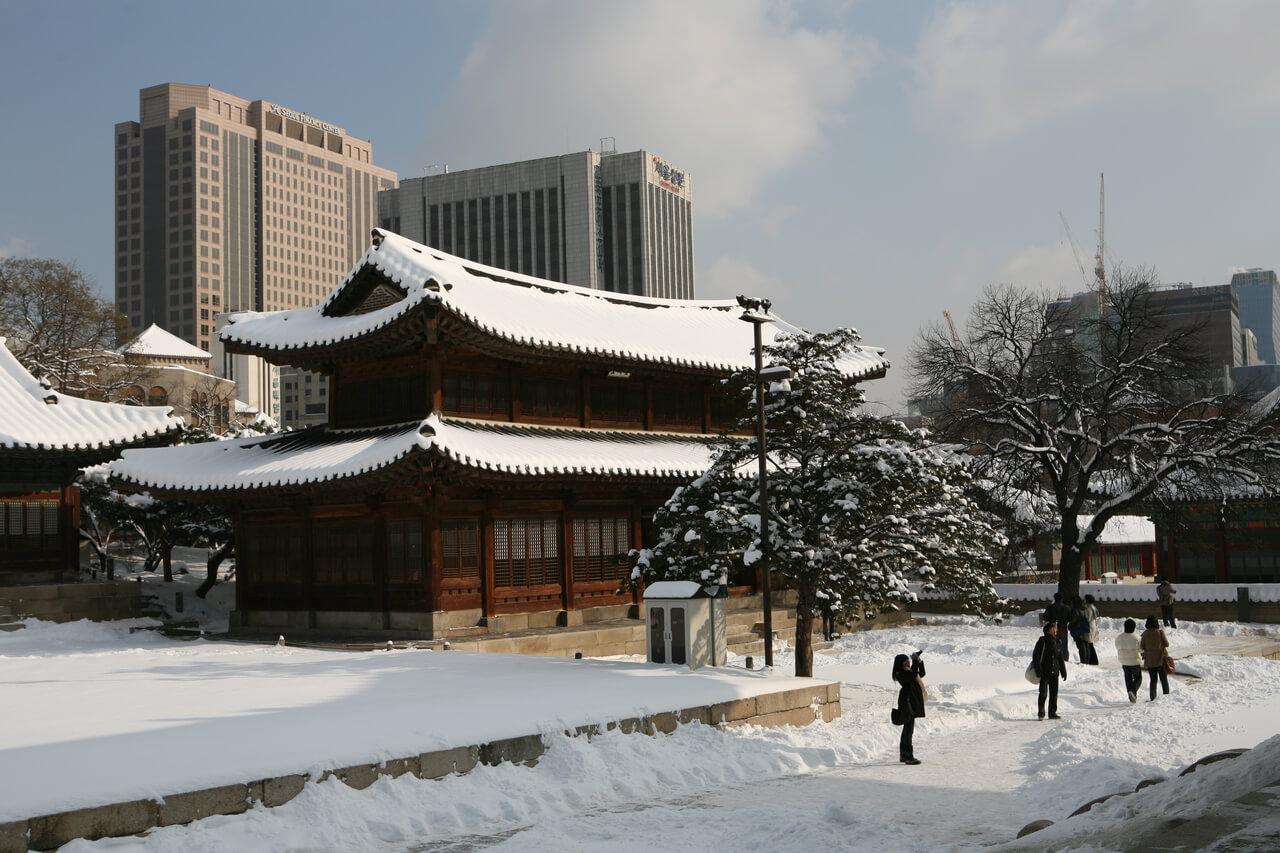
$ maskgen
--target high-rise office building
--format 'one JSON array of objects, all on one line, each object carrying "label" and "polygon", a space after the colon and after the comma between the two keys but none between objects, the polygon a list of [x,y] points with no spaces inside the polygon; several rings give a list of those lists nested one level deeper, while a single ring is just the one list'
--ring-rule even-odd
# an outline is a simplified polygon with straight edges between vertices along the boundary
[{"label": "high-rise office building", "polygon": [[378,214],[382,227],[454,255],[484,264],[534,276],[612,292],[668,298],[694,298],[694,274],[691,176],[650,153],[642,150],[622,154],[582,152],[495,166],[443,173],[403,180],[398,188],[378,194]]},{"label": "high-rise office building", "polygon": [[1230,284],[1238,295],[1241,324],[1251,330],[1257,339],[1257,356],[1260,363],[1277,364],[1277,347],[1280,343],[1280,281],[1274,271],[1256,268],[1233,274]]},{"label": "high-rise office building", "polygon": [[349,136],[342,128],[263,100],[250,101],[210,87],[169,83],[140,90],[140,119],[115,125],[116,305],[138,331],[154,324],[208,351],[216,313],[243,310],[276,310],[313,304],[323,299],[367,248],[371,229],[376,225],[377,191],[395,187],[396,173],[374,165],[370,142]]}]

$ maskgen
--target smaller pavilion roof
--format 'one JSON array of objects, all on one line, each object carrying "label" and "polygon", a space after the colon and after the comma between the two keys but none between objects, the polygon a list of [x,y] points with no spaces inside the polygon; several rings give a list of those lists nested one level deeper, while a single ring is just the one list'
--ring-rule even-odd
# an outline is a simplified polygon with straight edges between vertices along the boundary
[{"label": "smaller pavilion roof", "polygon": [[[397,324],[420,306],[433,306],[471,334],[509,346],[627,363],[728,373],[753,366],[752,334],[740,319],[744,310],[733,300],[672,300],[620,294],[534,278],[468,261],[416,243],[391,232],[374,229],[374,244],[322,305],[273,312],[235,314],[219,335],[236,350],[253,351],[276,361],[287,361],[292,353],[347,344]],[[859,346],[845,358],[843,368],[854,379],[879,377],[889,366],[882,349]],[[803,331],[770,314],[762,330],[766,345],[779,335]]]},{"label": "smaller pavilion roof", "polygon": [[211,354],[170,333],[154,323],[117,352],[128,355],[138,355],[153,359],[173,358],[190,359],[197,359],[207,362],[211,360]]},{"label": "smaller pavilion roof", "polygon": [[133,444],[181,429],[182,419],[172,416],[170,407],[135,406],[87,400],[55,392],[35,379],[10,352],[4,338],[0,336],[0,448],[30,450],[96,450]]},{"label": "smaller pavilion roof", "polygon": [[475,476],[508,479],[587,476],[644,479],[682,479],[697,476],[709,467],[713,455],[704,435],[596,430],[452,419],[433,414],[423,421],[370,429],[314,429],[251,438],[126,452],[112,467],[113,477],[143,488],[192,493],[295,487],[357,478],[392,467],[413,453],[431,457],[448,468]]}]

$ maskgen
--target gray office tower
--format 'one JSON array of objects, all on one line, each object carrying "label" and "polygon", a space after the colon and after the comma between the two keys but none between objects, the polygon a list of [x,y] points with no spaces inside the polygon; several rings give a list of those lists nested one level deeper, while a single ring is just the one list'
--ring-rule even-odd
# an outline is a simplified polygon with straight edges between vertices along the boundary
[{"label": "gray office tower", "polygon": [[475,262],[542,278],[618,293],[682,299],[694,298],[692,214],[692,180],[688,174],[644,150],[618,154],[587,151],[503,165],[443,173],[402,180],[398,188],[378,193],[378,216],[383,227],[443,251]]},{"label": "gray office tower", "polygon": [[1250,329],[1256,337],[1258,358],[1262,363],[1277,364],[1277,347],[1280,343],[1280,281],[1274,271],[1257,268],[1253,268],[1233,274],[1230,284],[1238,296],[1241,325]]}]

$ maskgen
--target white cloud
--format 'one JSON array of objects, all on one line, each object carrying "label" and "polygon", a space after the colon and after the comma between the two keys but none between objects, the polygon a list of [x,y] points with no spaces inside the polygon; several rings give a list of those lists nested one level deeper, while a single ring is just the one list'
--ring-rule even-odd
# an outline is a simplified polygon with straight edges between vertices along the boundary
[{"label": "white cloud", "polygon": [[1131,96],[1182,98],[1196,94],[1237,110],[1264,110],[1280,105],[1280,65],[1274,61],[1274,34],[1280,26],[1280,4],[1261,0],[1233,0],[1211,3],[1180,0],[1077,0],[1057,4],[980,0],[948,4],[922,34],[910,63],[915,76],[915,110],[923,121],[948,127],[958,135],[980,144],[1014,136],[1045,120]]},{"label": "white cloud", "polygon": [[489,25],[468,54],[450,91],[431,119],[427,161],[446,160],[455,168],[468,168],[594,148],[601,137],[614,136],[619,152],[645,148],[691,174],[699,216],[720,217],[750,202],[768,179],[823,143],[824,127],[839,117],[842,106],[878,56],[875,46],[833,30],[818,31],[797,24],[790,3],[752,0],[689,3],[666,0],[621,3],[513,1],[494,4]]},{"label": "white cloud", "polygon": [[998,278],[999,282],[1012,284],[1031,290],[1043,290],[1051,294],[1070,294],[1084,290],[1092,285],[1093,278],[1092,267],[1094,259],[1092,255],[1086,255],[1084,249],[1080,249],[1078,260],[1067,240],[1063,239],[1052,245],[1028,247],[1005,263]]},{"label": "white cloud", "polygon": [[[746,295],[770,299],[776,306],[784,305],[789,288],[781,279],[767,275],[740,258],[720,257],[708,268],[697,273],[697,294],[700,299],[717,299],[732,298],[738,295]],[[781,314],[787,316],[784,309]]]},{"label": "white cloud", "polygon": [[29,255],[31,251],[31,244],[25,239],[19,236],[8,235],[0,239],[0,257],[6,258],[11,257],[25,257]]}]

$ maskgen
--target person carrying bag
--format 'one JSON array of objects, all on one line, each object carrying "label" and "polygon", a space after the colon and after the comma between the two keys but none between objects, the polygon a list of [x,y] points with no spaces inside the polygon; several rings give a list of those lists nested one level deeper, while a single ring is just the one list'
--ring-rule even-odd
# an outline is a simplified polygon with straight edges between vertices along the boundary
[{"label": "person carrying bag", "polygon": [[1067,676],[1065,662],[1057,635],[1057,622],[1049,622],[1044,626],[1042,637],[1038,639],[1033,651],[1032,664],[1039,679],[1038,708],[1038,719],[1043,720],[1046,715],[1046,698],[1048,701],[1048,719],[1060,719],[1057,710],[1057,702],[1059,679],[1065,680]]},{"label": "person carrying bag", "polygon": [[892,710],[893,723],[903,726],[900,741],[900,762],[909,765],[918,765],[922,762],[915,758],[912,742],[915,718],[925,716],[924,704],[928,696],[923,680],[925,670],[920,651],[912,655],[900,654],[894,658],[892,678],[900,685],[897,707]]}]

